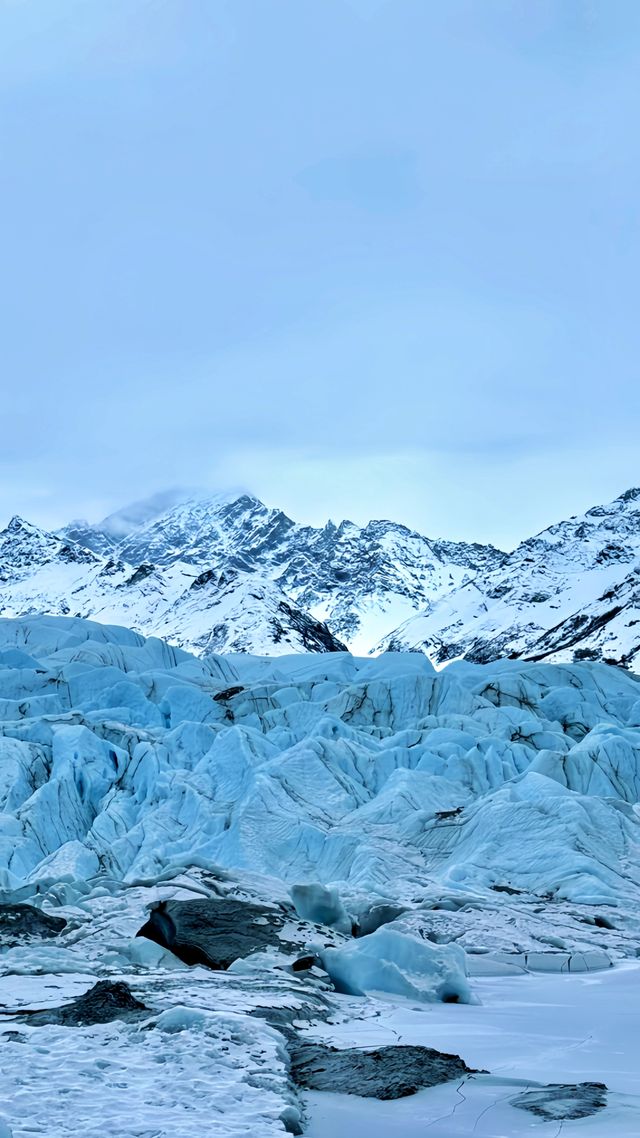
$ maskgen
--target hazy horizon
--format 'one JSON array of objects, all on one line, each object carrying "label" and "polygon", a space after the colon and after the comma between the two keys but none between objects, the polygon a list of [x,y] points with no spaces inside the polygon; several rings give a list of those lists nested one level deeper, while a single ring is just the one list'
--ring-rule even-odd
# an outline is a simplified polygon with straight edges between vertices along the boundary
[{"label": "hazy horizon", "polygon": [[638,228],[640,7],[628,0],[439,2],[364,0],[193,3],[189,0],[49,0],[45,6],[26,0],[0,6],[0,102],[3,118],[3,420],[8,425],[0,454],[0,512],[54,527],[77,515],[94,519],[168,485],[243,486],[299,519],[392,517],[424,533],[491,542],[503,547],[640,483],[637,288]]},{"label": "hazy horizon", "polygon": [[[300,515],[286,509],[281,502],[264,499],[250,487],[237,485],[233,487],[212,489],[196,488],[166,487],[142,498],[116,504],[113,509],[93,517],[88,517],[73,513],[49,524],[33,517],[27,517],[18,511],[0,519],[0,528],[4,527],[13,516],[21,516],[26,521],[54,531],[72,523],[85,522],[95,525],[108,520],[111,514],[123,513],[132,507],[138,506],[156,498],[171,497],[176,500],[165,505],[167,510],[181,502],[219,496],[231,499],[247,494],[259,498],[267,507],[283,509],[293,521],[318,527],[331,521],[337,524],[346,520],[361,526],[372,520],[387,520],[402,524],[432,539],[475,541],[494,545],[509,553],[520,541],[533,536],[552,525],[586,511],[575,510],[563,516],[551,517],[538,529],[522,533],[513,544],[501,544],[489,538],[478,539],[474,536],[461,533],[454,534],[414,525],[401,516],[377,514],[366,516],[357,511],[338,515],[311,513]],[[632,487],[625,487],[611,497],[612,501]],[[585,509],[607,503],[603,502],[591,502]]]}]

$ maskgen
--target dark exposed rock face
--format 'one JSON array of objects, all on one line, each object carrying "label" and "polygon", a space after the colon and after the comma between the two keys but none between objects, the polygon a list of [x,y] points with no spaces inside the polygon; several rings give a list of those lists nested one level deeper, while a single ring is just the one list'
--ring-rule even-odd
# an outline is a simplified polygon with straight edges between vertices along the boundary
[{"label": "dark exposed rock face", "polygon": [[318,958],[316,955],[308,954],[296,959],[291,965],[293,972],[300,972],[307,971],[312,968],[318,963]]},{"label": "dark exposed rock face", "polygon": [[575,1120],[592,1115],[607,1106],[607,1088],[605,1084],[597,1082],[585,1082],[577,1084],[551,1084],[545,1087],[528,1090],[510,1101],[511,1105],[528,1111],[546,1121],[562,1121]]},{"label": "dark exposed rock face", "polygon": [[282,600],[278,606],[278,612],[284,619],[283,625],[277,617],[272,621],[274,642],[278,643],[289,628],[293,628],[300,633],[304,647],[309,651],[348,652],[347,646],[332,633],[326,623],[315,620],[294,605]]},{"label": "dark exposed rock face", "polygon": [[307,1089],[352,1094],[384,1100],[399,1098],[414,1094],[422,1088],[433,1086],[474,1073],[459,1056],[443,1053],[431,1048],[416,1046],[390,1046],[372,1050],[353,1048],[339,1049],[319,1043],[304,1042],[291,1046],[291,1077],[298,1086]]},{"label": "dark exposed rock face", "polygon": [[128,577],[121,587],[131,586],[139,583],[144,580],[155,572],[155,565],[147,563],[140,564],[130,577]]},{"label": "dark exposed rock face", "polygon": [[285,924],[285,914],[264,905],[228,898],[165,902],[151,911],[149,920],[137,933],[167,948],[187,964],[203,964],[214,969],[227,969],[231,962],[268,947],[283,948],[284,944],[278,934]]},{"label": "dark exposed rock face", "polygon": [[66,926],[66,921],[27,904],[14,904],[12,905],[0,905],[0,945],[8,947],[18,944],[26,940],[56,937]]},{"label": "dark exposed rock face", "polygon": [[241,685],[235,685],[221,691],[213,695],[213,700],[219,702],[225,702],[240,693],[244,691],[244,687]]},{"label": "dark exposed rock face", "polygon": [[122,982],[100,981],[86,993],[64,1006],[46,1010],[24,1017],[30,1026],[39,1026],[47,1024],[58,1024],[64,1026],[84,1026],[93,1024],[110,1022],[116,1019],[129,1021],[141,1018],[144,1014],[148,1014],[148,1009],[134,997],[126,983]]},{"label": "dark exposed rock face", "polygon": [[365,912],[360,914],[354,929],[354,935],[361,937],[371,934],[384,925],[391,922],[403,914],[406,910],[406,906],[382,903],[373,905]]}]

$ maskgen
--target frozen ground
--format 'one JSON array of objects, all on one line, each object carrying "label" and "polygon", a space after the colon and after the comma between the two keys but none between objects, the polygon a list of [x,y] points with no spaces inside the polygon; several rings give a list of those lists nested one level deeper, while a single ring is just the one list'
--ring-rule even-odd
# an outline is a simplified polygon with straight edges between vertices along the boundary
[{"label": "frozen ground", "polygon": [[[469,1065],[483,1066],[492,1073],[446,1084],[391,1103],[345,1095],[308,1093],[303,1096],[309,1138],[417,1137],[427,1128],[432,1138],[475,1135],[481,1138],[518,1138],[531,1135],[636,1138],[640,1125],[640,1073],[637,1060],[637,1026],[640,1014],[640,964],[623,964],[607,971],[578,976],[487,977],[475,982],[482,1005],[420,1004],[332,997],[332,1023],[312,1022],[302,1034],[343,1046],[379,1047],[390,1043],[423,1044],[463,1055]],[[266,1135],[284,1132],[278,1117],[287,1101],[286,1061],[278,1034],[244,1013],[260,1002],[290,1001],[292,992],[276,991],[277,983],[244,987],[237,977],[196,969],[168,980],[160,972],[127,976],[143,999],[200,1009],[192,1019],[182,1010],[160,1028],[133,1028],[115,1023],[85,1028],[19,1028],[24,1041],[3,1042],[0,1090],[4,1116],[16,1136],[101,1135],[153,1138],[198,1135]],[[578,1083],[586,1080],[605,1081],[609,1089],[609,1106],[597,1115],[570,1122],[544,1122],[510,1106],[510,1100],[528,1086],[548,1082]],[[74,979],[41,976],[17,990],[6,979],[0,990],[0,1000],[16,995],[42,1006],[63,992],[70,996]],[[207,1006],[237,1006],[238,1012],[211,1011]]]},{"label": "frozen ground", "polygon": [[[338,1024],[314,1026],[314,1033],[342,1046],[378,1047],[391,1043],[421,1043],[462,1054],[469,1065],[488,1069],[492,1074],[475,1076],[390,1103],[357,1099],[353,1096],[312,1093],[305,1097],[310,1116],[309,1138],[350,1138],[358,1132],[370,1138],[386,1138],[398,1134],[405,1138],[416,1138],[427,1130],[431,1138],[471,1135],[481,1138],[519,1138],[527,1136],[583,1135],[587,1138],[636,1138],[640,1130],[640,1066],[638,1062],[638,1024],[640,1020],[640,965],[631,962],[607,971],[578,976],[540,976],[484,978],[475,982],[482,1006],[433,1004],[428,1008],[386,1003],[368,1007],[366,1017],[354,1019],[358,1008],[343,1006],[343,1018]],[[594,1117],[562,1122],[545,1122],[509,1105],[509,1100],[531,1083],[579,1083],[585,1081],[605,1082],[609,1090],[609,1106]]]},{"label": "frozen ground", "polygon": [[496,1138],[591,1138],[638,1138],[638,1109],[635,1101],[619,1096],[615,1106],[598,1115],[573,1121],[543,1121],[509,1105],[509,1101],[522,1089],[522,1084],[510,1085],[488,1077],[469,1079],[463,1086],[450,1084],[418,1092],[415,1096],[391,1102],[312,1092],[306,1101],[312,1118],[307,1131],[308,1138],[424,1138]]},{"label": "frozen ground", "polygon": [[[640,681],[624,671],[598,664],[455,664],[436,674],[424,655],[392,654],[364,661],[344,653],[271,659],[244,656],[195,658],[160,641],[78,619],[32,617],[0,622],[0,1113],[15,1137],[189,1138],[206,1134],[267,1137],[307,1125],[310,1135],[473,1134],[477,1136],[640,1134],[634,1044],[640,964]],[[290,1048],[305,1039],[366,1048],[409,1043],[458,1054],[468,1065],[488,1072],[390,1102],[296,1090],[289,1073]],[[549,1121],[509,1104],[529,1083],[607,1083],[608,1104],[588,1118]],[[125,982],[144,1011],[104,1022],[42,1023],[42,1011],[65,1007],[103,981]]]}]

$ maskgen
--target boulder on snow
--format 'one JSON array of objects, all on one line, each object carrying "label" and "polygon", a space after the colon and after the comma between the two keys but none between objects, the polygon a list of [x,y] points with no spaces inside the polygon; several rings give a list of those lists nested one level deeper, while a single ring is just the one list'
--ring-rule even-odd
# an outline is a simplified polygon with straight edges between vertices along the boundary
[{"label": "boulder on snow", "polygon": [[66,926],[66,919],[55,917],[33,906],[26,904],[5,904],[0,906],[0,945],[7,947],[17,945],[27,940],[42,938],[43,939],[56,937]]},{"label": "boulder on snow", "polygon": [[88,991],[68,1004],[57,1008],[47,1009],[23,1018],[31,1026],[40,1026],[48,1024],[56,1024],[64,1026],[85,1026],[93,1024],[110,1022],[116,1019],[128,1021],[138,1019],[149,1012],[145,1005],[136,999],[125,982],[100,981]]},{"label": "boulder on snow", "polygon": [[433,1086],[474,1073],[459,1056],[445,1053],[427,1047],[394,1045],[371,1050],[352,1048],[339,1049],[322,1043],[303,1042],[291,1048],[291,1077],[297,1085],[306,1089],[334,1092],[388,1100],[409,1096],[423,1088]]},{"label": "boulder on snow", "polygon": [[151,911],[149,919],[137,934],[161,945],[187,964],[202,964],[213,969],[227,969],[233,962],[250,954],[268,948],[284,949],[287,940],[278,936],[285,924],[285,914],[262,904],[225,897],[182,901],[176,900],[161,903]]},{"label": "boulder on snow", "polygon": [[511,1105],[530,1112],[546,1121],[566,1121],[589,1117],[607,1106],[607,1086],[602,1082],[584,1082],[577,1084],[553,1084],[525,1091],[511,1100]]}]

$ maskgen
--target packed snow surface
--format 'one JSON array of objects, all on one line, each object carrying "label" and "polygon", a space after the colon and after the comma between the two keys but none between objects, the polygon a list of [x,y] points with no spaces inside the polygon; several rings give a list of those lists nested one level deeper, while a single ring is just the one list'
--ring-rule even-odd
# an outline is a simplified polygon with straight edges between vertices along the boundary
[{"label": "packed snow surface", "polygon": [[[565,1138],[636,1138],[640,1130],[640,1069],[638,1063],[637,1025],[640,1014],[640,966],[635,963],[584,977],[534,976],[477,980],[481,1006],[430,1005],[428,1013],[405,1004],[370,1005],[362,1017],[344,1007],[341,1022],[315,1027],[315,1034],[339,1046],[379,1047],[395,1043],[412,1044],[432,1040],[432,1045],[445,1051],[462,1047],[469,1065],[488,1068],[490,1075],[474,1075],[389,1103],[347,1095],[307,1093],[305,1099],[310,1115],[308,1138],[389,1138],[396,1135],[406,1138]],[[544,1121],[513,1107],[512,1102],[521,1092],[554,1083],[577,1084],[585,1081],[606,1082],[608,1105],[604,1111],[572,1121]]]},{"label": "packed snow surface", "polygon": [[[200,1135],[213,1118],[219,1135],[274,1135],[319,1119],[334,1108],[298,1095],[288,1075],[288,1031],[325,1039],[333,1023],[369,1023],[400,998],[411,1023],[411,1042],[450,1051],[487,1072],[468,1088],[479,1113],[513,1090],[504,1086],[504,1054],[491,1043],[496,1008],[508,992],[515,1034],[524,1029],[528,999],[557,1001],[570,991],[605,1014],[607,999],[623,1001],[640,945],[640,680],[621,669],[595,663],[457,662],[437,673],[424,654],[387,653],[367,660],[343,652],[278,657],[191,655],[158,639],[77,618],[35,616],[0,622],[0,903],[32,906],[66,926],[7,910],[0,922],[1,1114],[16,1138],[112,1134],[120,1138]],[[137,939],[155,905],[159,929],[179,920],[181,902],[223,900],[263,905],[264,944],[217,973],[181,953],[176,938]],[[603,1120],[636,1118],[635,1086],[598,1043],[591,1060],[568,1071],[534,1063],[530,1049],[514,1049],[508,1077],[518,1083],[593,1079],[607,1082],[614,1096],[600,1116],[563,1124],[567,1133],[606,1134]],[[124,980],[149,1013],[142,1021],[75,1026],[29,1024],[30,1014],[67,1003],[105,978]],[[510,1108],[504,1130],[478,1129],[481,1134],[553,1133],[548,1124]],[[417,1103],[451,1112],[455,1092],[438,1086],[416,1096]],[[544,1026],[559,1054],[574,1042],[549,1012]],[[337,1138],[343,1105],[337,1103],[330,1133]],[[380,1041],[354,1027],[358,1046]]]}]

